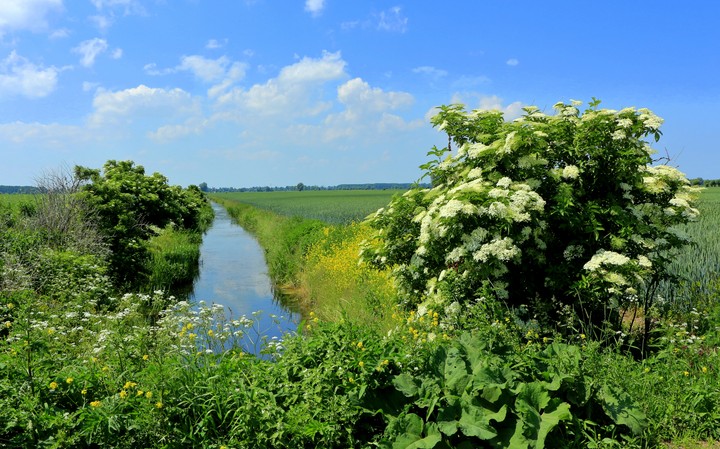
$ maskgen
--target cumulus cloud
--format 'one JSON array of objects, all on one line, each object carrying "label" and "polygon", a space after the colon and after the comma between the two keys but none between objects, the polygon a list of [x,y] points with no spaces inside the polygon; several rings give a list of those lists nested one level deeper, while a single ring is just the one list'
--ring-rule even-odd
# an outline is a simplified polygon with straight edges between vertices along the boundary
[{"label": "cumulus cloud", "polygon": [[0,4],[0,36],[9,31],[20,30],[41,31],[47,29],[47,16],[53,11],[58,11],[62,9],[62,0],[3,0]]},{"label": "cumulus cloud", "polygon": [[106,39],[94,38],[82,42],[76,47],[71,50],[81,56],[80,64],[85,67],[91,67],[93,66],[98,55],[104,52],[109,48]]},{"label": "cumulus cloud", "polygon": [[98,89],[93,100],[94,111],[87,122],[92,126],[101,126],[109,124],[129,123],[150,118],[162,117],[163,120],[170,121],[178,119],[187,119],[187,117],[199,114],[199,104],[190,94],[179,88],[169,89],[153,88],[143,85],[137,87],[118,91],[109,91]]},{"label": "cumulus cloud", "polygon": [[345,68],[346,64],[339,52],[335,53],[324,52],[322,58],[315,58],[305,57],[293,64],[282,68],[278,76],[270,79],[263,84],[255,84],[247,90],[237,87],[218,97],[218,107],[231,108],[230,113],[248,111],[263,115],[292,116],[304,115],[309,116],[316,115],[332,106],[321,99],[323,86],[327,82],[340,79],[346,76]]},{"label": "cumulus cloud", "polygon": [[512,66],[516,66],[519,64],[519,60],[515,58],[511,58],[506,61],[506,63],[507,65]]},{"label": "cumulus cloud", "polygon": [[9,56],[0,62],[0,98],[9,96],[18,95],[24,96],[30,98],[36,98],[45,97],[55,90],[57,85],[57,81],[59,70],[53,66],[46,68],[40,67],[30,62],[13,51]]},{"label": "cumulus cloud", "polygon": [[338,113],[328,115],[325,120],[323,133],[325,140],[331,140],[351,137],[363,134],[405,129],[418,125],[415,123],[408,123],[400,117],[390,112],[398,109],[412,105],[415,100],[411,94],[403,92],[388,92],[376,87],[372,87],[366,82],[359,78],[354,78],[338,87],[337,99],[344,106],[344,110]]},{"label": "cumulus cloud", "polygon": [[324,0],[306,0],[305,5],[305,11],[310,12],[314,16],[320,15],[324,7]]}]

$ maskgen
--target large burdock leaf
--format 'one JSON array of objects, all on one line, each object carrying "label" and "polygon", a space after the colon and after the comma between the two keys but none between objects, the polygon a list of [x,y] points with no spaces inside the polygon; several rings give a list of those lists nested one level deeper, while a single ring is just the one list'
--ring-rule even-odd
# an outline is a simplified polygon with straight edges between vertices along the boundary
[{"label": "large burdock leaf", "polygon": [[507,412],[507,408],[504,404],[497,412],[479,406],[468,403],[462,404],[462,414],[458,424],[462,432],[467,436],[473,436],[485,440],[489,440],[496,437],[498,433],[495,427],[489,421],[495,421],[499,423],[506,419]]},{"label": "large burdock leaf", "polygon": [[647,426],[647,420],[646,416],[628,394],[613,387],[606,385],[601,388],[599,395],[604,410],[607,414],[617,424],[628,426],[634,434],[639,435]]},{"label": "large burdock leaf", "polygon": [[[415,414],[409,414],[402,418],[405,428],[405,432],[397,437],[392,446],[393,449],[432,449],[442,440],[442,436],[434,422],[425,426],[421,418]],[[423,430],[425,430],[426,436],[423,437]]]}]

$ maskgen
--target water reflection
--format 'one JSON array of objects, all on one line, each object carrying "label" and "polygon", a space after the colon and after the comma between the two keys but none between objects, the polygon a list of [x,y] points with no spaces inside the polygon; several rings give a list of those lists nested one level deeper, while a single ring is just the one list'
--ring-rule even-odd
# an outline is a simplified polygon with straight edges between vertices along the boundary
[{"label": "water reflection", "polygon": [[[272,284],[267,273],[264,251],[253,237],[239,226],[233,223],[226,210],[214,202],[215,221],[204,237],[201,249],[201,259],[200,274],[194,283],[190,301],[194,303],[201,302],[222,304],[225,308],[227,318],[231,320],[245,316],[254,320],[255,324],[253,333],[258,332],[269,339],[279,338],[285,333],[296,329],[299,315],[284,308],[279,298],[274,295]],[[256,354],[258,335],[248,335],[245,349]]]}]

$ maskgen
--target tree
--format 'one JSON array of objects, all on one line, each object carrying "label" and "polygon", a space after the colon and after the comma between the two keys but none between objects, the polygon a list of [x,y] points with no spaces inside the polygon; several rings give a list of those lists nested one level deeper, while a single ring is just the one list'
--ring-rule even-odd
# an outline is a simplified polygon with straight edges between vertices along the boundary
[{"label": "tree", "polygon": [[167,178],[157,172],[147,177],[143,168],[131,161],[121,161],[109,160],[101,170],[75,166],[75,176],[85,182],[82,191],[84,197],[92,206],[97,215],[100,226],[108,238],[111,251],[111,266],[118,282],[135,282],[143,273],[144,262],[148,254],[145,242],[161,228],[172,225],[185,229],[194,229],[198,227],[204,198],[198,187],[194,186],[184,190],[178,186],[169,186]]},{"label": "tree", "polygon": [[298,191],[303,191],[305,187],[305,185],[301,182],[297,184],[296,189]]},{"label": "tree", "polygon": [[466,111],[462,105],[442,106],[431,123],[446,133],[459,149],[452,155],[449,148],[433,149],[429,154],[436,158],[422,166],[433,181],[433,188],[413,188],[368,219],[376,231],[374,242],[365,246],[362,258],[379,266],[393,267],[405,304],[441,307],[453,302],[478,302],[528,310],[527,317],[571,329],[581,325],[587,334],[602,327],[605,322],[615,329],[619,324],[620,312],[638,300],[646,310],[652,306],[657,283],[669,277],[667,270],[671,252],[688,242],[675,226],[693,219],[699,212],[694,208],[695,190],[680,171],[666,165],[653,165],[652,150],[644,138],[649,136],[659,139],[662,120],[646,109],[627,108],[620,111],[597,109],[599,102],[594,100],[584,112],[579,111],[580,102],[557,103],[555,115],[546,115],[535,107],[527,107],[522,118],[506,123],[500,112]]},{"label": "tree", "polygon": [[203,182],[198,185],[199,189],[203,192],[208,192],[208,186],[206,182]]}]

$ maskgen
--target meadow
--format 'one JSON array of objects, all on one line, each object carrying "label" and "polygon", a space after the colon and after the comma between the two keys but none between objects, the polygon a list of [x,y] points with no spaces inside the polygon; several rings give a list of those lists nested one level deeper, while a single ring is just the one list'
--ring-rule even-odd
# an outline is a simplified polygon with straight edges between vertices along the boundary
[{"label": "meadow", "polygon": [[251,192],[216,193],[212,197],[230,200],[253,206],[287,216],[297,216],[307,219],[317,219],[329,224],[347,224],[353,221],[361,221],[369,214],[386,205],[394,194],[403,193],[399,190],[309,190],[305,191]]},{"label": "meadow", "polygon": [[[613,343],[593,341],[581,332],[560,335],[519,317],[510,310],[492,314],[480,303],[435,308],[411,309],[399,308],[391,274],[357,262],[362,242],[372,238],[367,225],[356,220],[368,212],[337,214],[330,204],[353,204],[339,191],[306,203],[296,198],[273,211],[216,196],[236,220],[252,232],[266,249],[269,266],[277,283],[288,284],[305,302],[301,333],[266,343],[263,360],[226,346],[254,331],[254,317],[225,317],[217,306],[187,304],[161,291],[139,293],[118,291],[104,281],[91,255],[73,259],[66,253],[26,252],[39,236],[25,238],[10,225],[21,221],[21,202],[0,197],[2,239],[4,287],[0,294],[0,447],[113,448],[341,448],[354,447],[421,448],[473,447],[562,448],[707,448],[720,438],[720,336],[717,292],[697,288],[676,294],[688,301],[673,314],[655,322],[653,352],[638,360],[631,350],[633,335],[619,336]],[[689,224],[686,232],[712,243],[720,189],[707,189],[699,206],[708,219]],[[38,258],[36,266],[53,266],[56,274],[45,276],[37,288],[4,288],[19,278],[17,268]],[[699,258],[702,242],[681,255],[712,283],[712,269],[703,270],[704,260],[717,260],[718,254],[711,246],[706,259]],[[156,250],[173,246],[163,232],[148,244]],[[268,202],[278,193],[258,193]],[[176,272],[165,263],[163,271]]]}]

